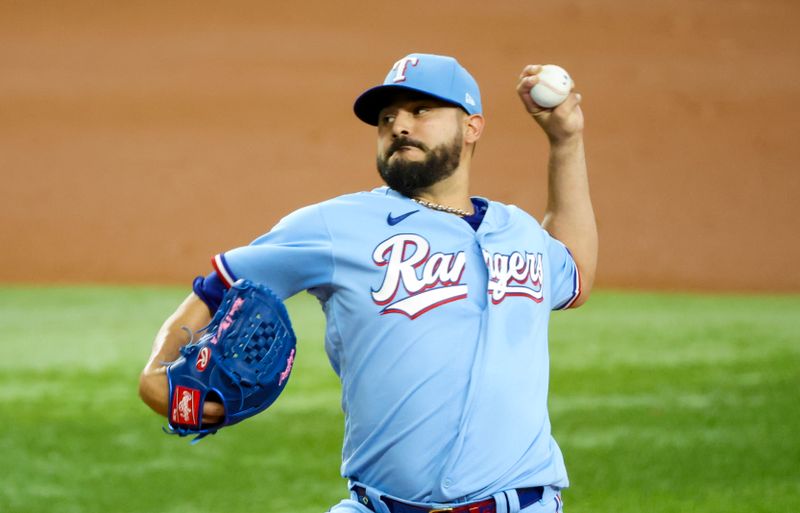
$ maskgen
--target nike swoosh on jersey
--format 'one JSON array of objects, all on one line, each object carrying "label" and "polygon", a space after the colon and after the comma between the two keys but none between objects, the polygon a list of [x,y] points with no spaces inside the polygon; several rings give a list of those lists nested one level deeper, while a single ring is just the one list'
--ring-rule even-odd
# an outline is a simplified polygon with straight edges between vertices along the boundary
[{"label": "nike swoosh on jersey", "polygon": [[387,222],[391,227],[399,223],[411,215],[419,211],[420,210],[414,210],[398,216],[394,218],[390,212],[387,216]]}]

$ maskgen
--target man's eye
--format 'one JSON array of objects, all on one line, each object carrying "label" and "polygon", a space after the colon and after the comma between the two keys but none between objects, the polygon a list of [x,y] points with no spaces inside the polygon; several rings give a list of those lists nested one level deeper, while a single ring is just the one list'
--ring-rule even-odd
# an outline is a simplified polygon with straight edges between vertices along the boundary
[{"label": "man's eye", "polygon": [[394,115],[384,115],[382,119],[382,121],[384,124],[391,123],[394,121],[395,117]]},{"label": "man's eye", "polygon": [[421,106],[416,108],[415,109],[414,111],[416,115],[423,114],[429,111],[430,110],[429,107],[425,106]]}]

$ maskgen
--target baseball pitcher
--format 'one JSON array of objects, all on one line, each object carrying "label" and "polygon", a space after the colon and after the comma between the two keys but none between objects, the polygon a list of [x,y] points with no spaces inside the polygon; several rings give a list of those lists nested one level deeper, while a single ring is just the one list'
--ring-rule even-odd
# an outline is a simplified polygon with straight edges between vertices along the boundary
[{"label": "baseball pitcher", "polygon": [[[473,153],[486,125],[477,81],[452,57],[413,53],[394,63],[382,83],[357,97],[353,108],[358,119],[377,128],[377,168],[385,186],[332,199],[297,210],[248,245],[219,253],[212,258],[213,272],[195,279],[192,292],[158,332],[150,359],[140,378],[140,397],[157,412],[169,416],[170,388],[165,363],[176,359],[189,338],[183,326],[196,331],[207,325],[240,280],[268,287],[280,300],[305,290],[319,298],[326,317],[325,349],[341,382],[345,425],[341,471],[349,482],[349,495],[329,510],[334,513],[472,513],[561,512],[561,490],[569,485],[566,469],[548,419],[548,324],[551,311],[577,307],[587,300],[596,273],[597,235],[585,164],[580,96],[573,91],[562,104],[548,110],[537,105],[530,95],[542,66],[525,65],[515,87],[525,109],[549,140],[547,209],[541,223],[519,208],[469,193]],[[229,402],[207,401],[197,407],[201,425],[224,425]]]}]

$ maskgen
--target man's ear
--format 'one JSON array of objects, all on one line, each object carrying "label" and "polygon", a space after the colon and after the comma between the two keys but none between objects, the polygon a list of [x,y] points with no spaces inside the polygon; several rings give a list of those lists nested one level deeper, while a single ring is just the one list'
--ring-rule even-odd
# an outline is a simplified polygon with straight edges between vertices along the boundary
[{"label": "man's ear", "polygon": [[485,120],[483,116],[479,114],[475,114],[464,117],[464,142],[469,144],[474,143],[481,137],[485,124]]}]

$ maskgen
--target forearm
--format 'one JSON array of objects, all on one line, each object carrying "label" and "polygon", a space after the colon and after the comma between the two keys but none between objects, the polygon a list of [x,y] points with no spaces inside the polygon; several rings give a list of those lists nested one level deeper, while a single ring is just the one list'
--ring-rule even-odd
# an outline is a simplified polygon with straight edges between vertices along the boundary
[{"label": "forearm", "polygon": [[582,133],[560,140],[551,140],[548,168],[548,189],[547,206],[542,226],[554,237],[566,245],[572,254],[580,272],[583,292],[580,302],[585,301],[592,287],[596,272],[598,245],[598,234],[590,194],[586,161]]},{"label": "forearm", "polygon": [[581,276],[581,295],[573,305],[578,305],[585,301],[593,284],[596,271],[598,236],[589,190],[587,169],[582,135],[584,126],[583,112],[580,107],[581,95],[573,90],[563,103],[551,109],[538,106],[531,97],[531,90],[539,81],[539,74],[542,70],[542,65],[527,65],[523,69],[517,84],[517,91],[526,110],[543,130],[550,142],[550,152],[548,168],[548,193],[547,206],[542,225],[554,237],[566,245],[572,254]]},{"label": "forearm", "polygon": [[190,342],[191,338],[190,332],[195,332],[208,324],[211,318],[209,310],[199,297],[191,293],[178,308],[164,323],[155,338],[150,358],[140,376],[139,387],[139,394],[142,400],[156,412],[166,416],[168,408],[166,368],[163,364],[176,360],[180,353],[180,348]]}]

